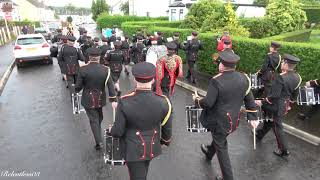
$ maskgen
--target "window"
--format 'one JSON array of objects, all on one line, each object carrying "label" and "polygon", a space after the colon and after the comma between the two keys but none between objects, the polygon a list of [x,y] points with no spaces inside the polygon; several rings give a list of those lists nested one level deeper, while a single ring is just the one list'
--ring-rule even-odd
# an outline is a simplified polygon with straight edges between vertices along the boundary
[{"label": "window", "polygon": [[171,21],[176,21],[176,9],[171,9]]},{"label": "window", "polygon": [[179,20],[183,20],[184,16],[183,15],[183,9],[180,9],[179,14]]}]

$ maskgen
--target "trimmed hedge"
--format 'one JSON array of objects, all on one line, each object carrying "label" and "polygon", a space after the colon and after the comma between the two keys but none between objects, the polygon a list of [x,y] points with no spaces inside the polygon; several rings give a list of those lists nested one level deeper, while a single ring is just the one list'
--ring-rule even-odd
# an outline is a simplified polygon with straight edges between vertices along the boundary
[{"label": "trimmed hedge", "polygon": [[[257,72],[260,68],[265,57],[268,52],[271,41],[266,39],[253,39],[237,37],[233,37],[233,49],[241,58],[238,68],[241,72],[242,71],[249,73]],[[281,42],[282,46],[280,53],[287,53],[295,55],[303,61],[298,65],[298,70],[302,76],[304,80],[308,80],[318,78],[320,77],[320,64],[318,59],[320,56],[320,45],[313,45],[306,43]],[[199,52],[199,59],[197,63],[198,69],[202,72],[213,74],[217,73],[217,66],[213,64],[211,59],[211,55],[216,52],[217,43],[215,39],[215,34],[211,33],[200,33],[199,38],[204,45],[204,50]],[[171,36],[176,32],[180,32],[181,36],[180,38],[181,42],[188,36],[189,36],[192,31],[191,29],[183,29],[164,27],[156,27],[152,26],[148,28],[148,26],[144,26],[134,25],[134,22],[129,24],[123,24],[122,29],[126,34],[131,35],[135,33],[138,29],[142,29],[146,32],[162,31],[166,37]],[[181,54],[182,58],[185,58],[183,51],[181,49]]]},{"label": "trimmed hedge", "polygon": [[114,15],[110,15],[106,13],[103,13],[99,15],[96,22],[97,22],[98,27],[102,29],[103,28],[108,28],[106,27],[112,28],[110,27],[116,26],[120,27],[122,23],[127,22],[137,21],[141,21],[154,20],[154,21],[159,20],[168,20],[168,17],[161,17],[153,18],[149,17],[131,16]]},{"label": "trimmed hedge", "polygon": [[252,38],[256,38],[258,39],[275,35],[275,33],[273,30],[273,24],[271,20],[267,18],[241,18],[240,20],[239,18],[239,23],[243,26],[249,30],[251,39]]},{"label": "trimmed hedge", "polygon": [[173,22],[167,21],[135,21],[133,22],[126,22],[121,24],[121,26],[130,25],[136,25],[148,27],[154,26],[161,27],[168,27],[175,28],[179,27],[182,23],[182,21],[171,21]]},{"label": "trimmed hedge", "polygon": [[320,7],[314,8],[310,7],[310,8],[303,9],[306,13],[308,21],[308,22],[313,23],[320,23]]},{"label": "trimmed hedge", "polygon": [[295,42],[308,42],[310,40],[311,32],[313,30],[307,29],[303,30],[301,30],[285,33],[279,35],[266,38],[264,39],[280,41]]},{"label": "trimmed hedge", "polygon": [[[40,22],[38,21],[29,21],[23,20],[25,21],[8,21],[8,25],[13,26],[31,26],[35,25],[36,27],[40,27]],[[5,26],[5,22],[4,20],[0,20],[0,26]]]}]

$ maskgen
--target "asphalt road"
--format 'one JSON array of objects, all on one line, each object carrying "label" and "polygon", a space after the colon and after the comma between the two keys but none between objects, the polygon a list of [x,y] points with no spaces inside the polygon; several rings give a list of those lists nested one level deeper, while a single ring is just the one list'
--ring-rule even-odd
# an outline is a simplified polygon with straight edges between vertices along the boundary
[{"label": "asphalt road", "polygon": [[[25,179],[60,180],[100,180],[104,179],[117,180],[128,180],[128,175],[126,166],[113,168],[103,163],[103,153],[96,152],[94,148],[94,140],[90,129],[89,122],[85,114],[73,116],[67,90],[59,74],[59,68],[55,61],[54,65],[33,65],[19,70],[15,68],[0,99],[0,173],[6,171],[25,172],[40,172],[40,177],[25,177]],[[274,135],[270,132],[263,141],[257,145],[257,150],[253,150],[252,140],[249,125],[243,120],[238,130],[229,137],[229,149],[235,177],[239,180],[311,180],[320,179],[320,161],[319,156],[320,148],[288,135],[288,139],[292,154],[288,159],[278,158],[271,153],[276,146]],[[205,161],[199,149],[200,144],[210,142],[210,134],[190,134],[185,129],[185,115],[184,106],[191,103],[191,93],[177,87],[175,95],[172,99],[175,113],[173,134],[174,140],[171,146],[165,149],[163,154],[151,162],[148,179],[153,180],[211,180],[220,171],[216,157],[211,164]],[[124,75],[121,78],[123,94],[133,88],[130,79]],[[104,108],[104,126],[110,123],[112,117],[110,104]],[[10,177],[0,176],[0,180],[24,179],[20,177]]]},{"label": "asphalt road", "polygon": [[0,78],[1,78],[3,74],[4,74],[7,69],[7,68],[11,63],[14,57],[13,56],[13,48],[14,48],[12,44],[13,43],[8,43],[0,47],[0,52],[1,56],[0,61]]}]

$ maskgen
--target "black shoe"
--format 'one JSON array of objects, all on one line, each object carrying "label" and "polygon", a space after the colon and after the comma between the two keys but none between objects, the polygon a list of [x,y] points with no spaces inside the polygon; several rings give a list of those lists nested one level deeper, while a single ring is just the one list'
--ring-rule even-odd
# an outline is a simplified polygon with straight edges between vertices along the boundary
[{"label": "black shoe", "polygon": [[305,120],[309,119],[309,117],[302,113],[298,113],[297,116],[300,120]]},{"label": "black shoe", "polygon": [[220,176],[216,176],[216,180],[222,180],[224,179]]},{"label": "black shoe", "polygon": [[208,149],[206,145],[202,144],[201,145],[201,150],[205,155],[207,160],[211,161],[212,160],[212,156],[209,155]]},{"label": "black shoe", "polygon": [[273,152],[273,153],[278,156],[282,157],[286,157],[289,156],[290,152],[287,150],[280,150],[278,149]]},{"label": "black shoe", "polygon": [[97,150],[101,150],[103,148],[103,144],[101,143],[97,144],[96,143],[95,149]]}]

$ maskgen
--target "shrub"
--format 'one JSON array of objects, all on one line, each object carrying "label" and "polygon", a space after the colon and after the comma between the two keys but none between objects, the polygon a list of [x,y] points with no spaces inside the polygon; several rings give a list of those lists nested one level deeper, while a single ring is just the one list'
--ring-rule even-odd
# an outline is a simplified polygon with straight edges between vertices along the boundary
[{"label": "shrub", "polygon": [[287,33],[284,33],[279,35],[266,38],[265,39],[280,41],[295,42],[305,42],[310,41],[311,31],[313,31],[309,29],[307,30],[300,30]]},{"label": "shrub", "polygon": [[[264,58],[268,52],[270,44],[270,39],[252,39],[240,37],[233,37],[233,49],[241,58],[238,68],[241,72],[242,71],[249,73],[257,72],[260,68],[262,64]],[[301,59],[301,62],[298,67],[298,70],[304,80],[314,79],[320,77],[320,63],[318,63],[318,59],[320,56],[320,45],[313,45],[305,43],[281,42],[282,46],[280,53],[287,53],[295,55]],[[217,43],[215,39],[215,34],[211,33],[200,33],[199,38],[204,45],[204,50],[199,52],[199,59],[197,63],[198,69],[202,72],[213,74],[217,73],[217,66],[213,64],[211,59],[211,55],[216,52]],[[181,36],[180,40],[183,41],[193,31],[190,29],[182,29],[166,27],[161,27],[149,26],[151,27],[134,25],[134,23],[124,23],[122,27],[123,31],[127,34],[131,35],[139,29],[143,29],[145,33],[146,32],[162,31],[166,37],[171,36],[176,32],[180,32]],[[179,51],[182,58],[185,59],[184,51]]]},{"label": "shrub", "polygon": [[294,0],[281,0],[283,1],[275,0],[270,0],[268,6],[267,4],[266,13],[266,17],[270,18],[270,19],[274,25],[275,33],[275,34],[279,34],[285,32],[290,32],[295,30],[304,29],[306,21],[307,21],[306,14],[301,8],[301,7],[298,1]]},{"label": "shrub", "polygon": [[320,7],[316,7],[318,8],[304,8],[304,10],[306,13],[307,18],[309,23],[320,23]]},{"label": "shrub", "polygon": [[273,26],[274,26],[271,20],[270,19],[265,17],[266,18],[243,18],[239,19],[239,23],[246,28],[247,28],[250,33],[250,37],[252,38],[256,38],[258,39],[270,36],[275,35],[275,33],[273,30]]},{"label": "shrub", "polygon": [[102,29],[103,28],[108,28],[106,27],[112,28],[110,27],[116,26],[120,27],[123,22],[141,21],[153,20],[156,21],[164,20],[168,20],[168,17],[161,17],[153,18],[149,17],[131,16],[114,15],[110,15],[107,13],[103,13],[99,15],[96,22],[97,22],[98,27]]}]

